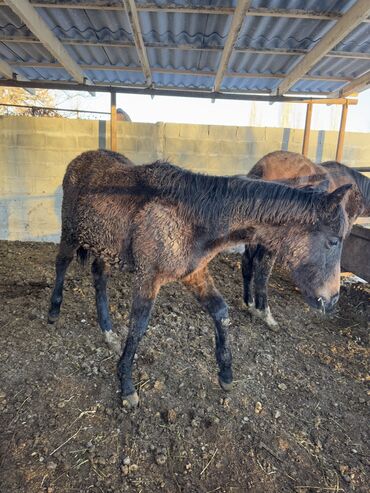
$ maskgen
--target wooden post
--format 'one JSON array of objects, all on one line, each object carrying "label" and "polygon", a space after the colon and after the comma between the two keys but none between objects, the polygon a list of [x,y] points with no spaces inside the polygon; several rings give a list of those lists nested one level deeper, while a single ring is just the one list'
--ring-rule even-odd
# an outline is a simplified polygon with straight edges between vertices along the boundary
[{"label": "wooden post", "polygon": [[116,102],[116,93],[115,91],[111,91],[111,111],[110,128],[110,132],[111,146],[110,147],[112,151],[117,151],[117,123]]},{"label": "wooden post", "polygon": [[307,157],[309,145],[310,132],[311,126],[312,110],[313,106],[311,102],[307,104],[306,116],[304,134],[302,150],[302,154]]},{"label": "wooden post", "polygon": [[340,126],[338,137],[336,155],[336,161],[341,162],[343,155],[344,140],[345,134],[345,129],[348,110],[348,105],[347,103],[342,106],[342,110]]}]

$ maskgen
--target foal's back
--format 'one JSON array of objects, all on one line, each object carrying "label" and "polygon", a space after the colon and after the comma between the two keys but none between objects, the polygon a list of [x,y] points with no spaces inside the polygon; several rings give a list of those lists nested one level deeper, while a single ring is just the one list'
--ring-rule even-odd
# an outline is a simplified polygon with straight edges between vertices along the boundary
[{"label": "foal's back", "polygon": [[289,180],[301,177],[309,177],[319,175],[326,175],[327,171],[323,167],[312,162],[311,160],[300,154],[288,151],[274,151],[261,158],[253,167],[250,171],[247,176],[253,179],[261,179],[271,181],[278,181]]}]

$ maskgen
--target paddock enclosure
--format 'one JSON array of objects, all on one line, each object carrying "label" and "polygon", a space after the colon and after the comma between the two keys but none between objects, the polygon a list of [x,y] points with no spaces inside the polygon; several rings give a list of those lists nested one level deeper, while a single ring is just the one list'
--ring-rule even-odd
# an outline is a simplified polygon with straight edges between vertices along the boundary
[{"label": "paddock enclosure", "polygon": [[[54,281],[54,267],[59,239],[63,176],[69,162],[86,150],[111,149],[122,153],[138,165],[164,159],[195,172],[218,175],[246,174],[261,157],[277,149],[298,152],[317,162],[336,159],[370,177],[370,134],[346,131],[347,119],[360,103],[359,93],[370,87],[370,0],[224,0],[195,2],[155,0],[0,0],[0,88],[78,90],[91,95],[91,116],[94,112],[94,94],[110,93],[109,120],[103,120],[103,112],[95,112],[96,120],[79,118],[84,112],[53,110],[54,117],[0,116],[0,493],[181,493],[366,493],[370,484],[369,457],[369,272],[370,258],[368,218],[361,218],[344,245],[340,299],[333,313],[325,316],[307,306],[285,272],[276,266],[269,285],[270,307],[280,327],[274,332],[242,306],[241,255],[225,251],[210,263],[211,272],[230,309],[230,331],[235,387],[227,394],[218,387],[212,321],[180,283],[169,284],[160,291],[147,332],[140,345],[134,365],[134,384],[140,396],[140,407],[131,411],[122,407],[117,376],[117,358],[104,343],[97,321],[90,265],[84,268],[73,261],[67,273],[61,315],[55,326],[47,325],[47,312]],[[305,108],[305,128],[213,125],[129,122],[117,117],[118,98],[127,94],[188,97],[218,101],[251,101],[283,105],[287,114],[295,104]],[[108,286],[113,328],[124,340],[128,331],[132,275],[114,270]],[[340,120],[337,130],[311,129],[315,113],[324,106],[339,108]],[[270,106],[261,107],[267,121]]]}]

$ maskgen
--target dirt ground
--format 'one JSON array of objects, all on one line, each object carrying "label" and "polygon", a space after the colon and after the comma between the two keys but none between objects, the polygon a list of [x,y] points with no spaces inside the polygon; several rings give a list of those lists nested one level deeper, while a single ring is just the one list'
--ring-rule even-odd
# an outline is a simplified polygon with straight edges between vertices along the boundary
[{"label": "dirt ground", "polygon": [[[233,254],[220,256],[211,264],[214,276],[230,307],[235,386],[231,393],[226,394],[218,387],[212,323],[181,284],[170,285],[161,291],[149,329],[140,347],[134,373],[141,400],[140,406],[134,413],[121,408],[116,375],[116,357],[105,346],[96,322],[93,290],[88,269],[84,270],[74,262],[67,275],[66,288],[60,321],[54,326],[46,325],[46,315],[53,279],[53,267],[56,245],[0,241],[0,433],[0,489],[2,493],[137,492],[201,493],[222,492],[284,493],[366,492],[369,484],[368,455],[368,423],[370,400],[366,386],[370,379],[367,366],[369,285],[347,285],[343,287],[339,307],[333,315],[325,318],[307,307],[299,294],[280,272],[275,273],[271,283],[271,309],[281,326],[278,333],[271,332],[259,320],[253,321],[241,304],[240,256]],[[114,327],[125,336],[130,300],[130,275],[116,272],[111,280],[109,293]]]}]

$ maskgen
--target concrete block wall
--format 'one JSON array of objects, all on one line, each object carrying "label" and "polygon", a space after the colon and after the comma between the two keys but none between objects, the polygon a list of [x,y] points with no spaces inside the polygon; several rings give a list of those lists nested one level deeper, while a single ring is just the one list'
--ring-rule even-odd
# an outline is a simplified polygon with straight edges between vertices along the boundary
[{"label": "concrete block wall", "polygon": [[[62,198],[62,180],[67,164],[81,152],[99,148],[109,148],[109,122],[67,119],[61,118],[0,117],[0,239],[15,240],[52,241],[58,242],[60,234],[60,209]],[[279,149],[301,152],[303,131],[295,129],[198,125],[159,123],[155,124],[118,122],[118,150],[138,164],[151,162],[157,159],[167,159],[183,167],[204,173],[229,175],[247,173],[257,160],[267,153]],[[369,166],[370,140],[367,134],[347,133],[343,160],[347,165]],[[334,159],[336,146],[337,133],[312,131],[308,156],[315,161]]]}]

